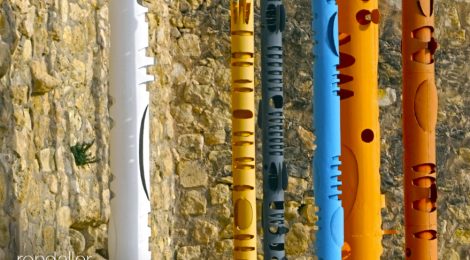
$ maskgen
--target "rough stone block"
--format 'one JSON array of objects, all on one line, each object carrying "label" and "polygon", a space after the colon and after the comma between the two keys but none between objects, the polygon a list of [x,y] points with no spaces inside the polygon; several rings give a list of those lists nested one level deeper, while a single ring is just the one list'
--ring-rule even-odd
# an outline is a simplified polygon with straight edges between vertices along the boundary
[{"label": "rough stone block", "polygon": [[178,173],[180,177],[180,183],[183,187],[187,188],[196,187],[202,187],[207,186],[208,182],[208,178],[207,171],[199,162],[195,161],[183,161],[178,164]]},{"label": "rough stone block", "polygon": [[228,202],[231,195],[230,189],[229,189],[228,185],[222,184],[218,184],[215,186],[210,188],[210,192],[211,204],[214,205],[220,204],[224,204]]},{"label": "rough stone block", "polygon": [[201,259],[201,251],[200,246],[184,246],[180,248],[179,248],[177,252],[177,256],[176,259],[179,260],[197,260]]},{"label": "rough stone block", "polygon": [[195,228],[193,236],[196,240],[197,241],[204,244],[207,244],[214,241],[217,241],[218,239],[219,230],[217,226],[207,221],[203,220],[198,220],[194,225]]},{"label": "rough stone block", "polygon": [[193,190],[183,193],[181,200],[181,211],[183,215],[201,215],[206,213],[207,203],[207,201],[203,193],[198,191]]}]

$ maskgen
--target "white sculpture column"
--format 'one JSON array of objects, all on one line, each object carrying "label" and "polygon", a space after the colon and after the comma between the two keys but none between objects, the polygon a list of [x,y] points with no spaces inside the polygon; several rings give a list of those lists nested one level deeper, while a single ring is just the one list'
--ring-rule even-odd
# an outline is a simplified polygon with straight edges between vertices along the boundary
[{"label": "white sculpture column", "polygon": [[148,25],[146,21],[147,8],[143,7],[135,0],[111,0],[110,5],[111,39],[110,60],[110,94],[114,102],[110,109],[114,125],[111,131],[110,155],[113,178],[111,185],[113,196],[111,200],[111,212],[108,239],[109,256],[111,260],[150,260],[149,244],[150,232],[148,217],[150,212],[149,189],[149,145],[148,116],[149,93],[146,88],[146,84],[153,80],[153,76],[148,75],[146,71],[147,67],[153,65],[154,59],[146,56],[146,49],[148,45]]}]

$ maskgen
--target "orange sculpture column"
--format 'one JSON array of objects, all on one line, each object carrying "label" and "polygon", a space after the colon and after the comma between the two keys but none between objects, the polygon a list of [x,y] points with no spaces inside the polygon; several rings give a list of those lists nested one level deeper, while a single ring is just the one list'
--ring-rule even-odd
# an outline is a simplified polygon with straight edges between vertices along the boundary
[{"label": "orange sculpture column", "polygon": [[341,179],[343,184],[340,188],[342,192],[341,198],[343,203],[345,218],[345,227],[343,253],[343,258],[361,260],[379,260],[382,253],[381,209],[384,203],[380,190],[380,176],[379,172],[380,160],[380,137],[378,95],[378,33],[379,13],[377,0],[338,0],[339,11],[340,53],[340,72],[341,134],[342,152],[340,169],[342,173]]},{"label": "orange sculpture column", "polygon": [[433,56],[437,48],[437,44],[433,37],[434,26],[433,0],[402,1],[403,8],[402,21],[403,26],[402,47],[403,71],[403,131],[404,153],[405,221],[405,231],[406,247],[405,254],[407,259],[426,260],[437,259],[437,222],[436,201],[437,197],[436,174],[435,141],[435,130],[437,119],[437,92],[434,77],[434,63]]}]

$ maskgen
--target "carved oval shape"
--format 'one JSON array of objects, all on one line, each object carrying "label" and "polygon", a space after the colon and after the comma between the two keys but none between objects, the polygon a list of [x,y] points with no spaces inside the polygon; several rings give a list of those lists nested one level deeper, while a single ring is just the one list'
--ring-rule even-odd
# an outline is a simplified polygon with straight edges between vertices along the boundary
[{"label": "carved oval shape", "polygon": [[346,219],[350,215],[355,203],[356,199],[359,180],[358,169],[358,165],[356,157],[353,152],[349,147],[343,145],[342,150],[341,161],[342,163],[339,167],[342,173],[341,178],[342,183],[347,183],[348,187],[346,190],[343,186],[339,186],[342,192],[341,198],[343,202],[342,204],[344,208],[344,214]]},{"label": "carved oval shape", "polygon": [[427,80],[421,83],[416,92],[414,103],[415,116],[418,123],[420,127],[424,130],[429,132],[434,131],[437,121],[437,91],[435,85]]},{"label": "carved oval shape", "polygon": [[250,227],[253,219],[253,209],[251,204],[248,200],[244,199],[240,199],[236,201],[234,210],[235,222],[236,227],[241,230],[246,229]]},{"label": "carved oval shape", "polygon": [[330,224],[331,236],[338,247],[342,247],[344,240],[344,236],[343,232],[334,232],[338,230],[343,230],[344,226],[344,214],[343,209],[340,207],[335,210],[335,211],[332,216]]},{"label": "carved oval shape", "polygon": [[421,12],[424,16],[429,17],[432,15],[433,7],[433,1],[431,0],[418,0],[418,5]]},{"label": "carved oval shape", "polygon": [[330,49],[333,51],[336,56],[340,55],[339,54],[338,49],[339,48],[338,44],[339,40],[338,39],[339,36],[338,27],[337,23],[338,25],[337,13],[335,13],[330,17],[328,27],[328,36]]}]

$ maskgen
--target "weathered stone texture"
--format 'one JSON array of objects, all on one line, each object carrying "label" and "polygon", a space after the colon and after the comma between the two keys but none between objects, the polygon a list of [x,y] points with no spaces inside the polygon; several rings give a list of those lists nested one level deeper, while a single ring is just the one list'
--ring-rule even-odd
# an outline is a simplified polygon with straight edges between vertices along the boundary
[{"label": "weathered stone texture", "polygon": [[[110,126],[108,110],[108,54],[109,40],[108,9],[105,1],[71,1],[11,0],[0,2],[0,160],[1,164],[0,171],[0,259],[13,259],[17,255],[47,255],[55,252],[59,255],[71,252],[99,257],[107,257],[106,232],[106,226],[109,216],[109,191],[108,139]],[[75,143],[96,140],[91,152],[101,160],[97,163],[77,168],[70,148]]]}]

